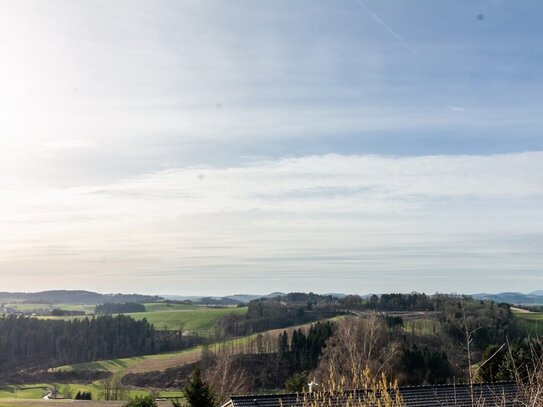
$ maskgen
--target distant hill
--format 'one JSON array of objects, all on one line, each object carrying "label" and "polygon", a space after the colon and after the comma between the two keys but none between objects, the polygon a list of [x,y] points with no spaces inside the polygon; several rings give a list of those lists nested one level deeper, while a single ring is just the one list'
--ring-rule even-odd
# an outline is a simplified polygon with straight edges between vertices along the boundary
[{"label": "distant hill", "polygon": [[21,301],[29,303],[60,304],[89,304],[96,305],[106,303],[126,303],[139,302],[137,303],[158,301],[164,299],[161,297],[136,294],[102,294],[94,292],[81,290],[53,290],[47,291],[28,293],[18,293],[0,292],[0,301]]},{"label": "distant hill", "polygon": [[274,292],[266,295],[262,295],[240,294],[232,295],[225,297],[228,298],[233,299],[243,303],[247,303],[256,299],[265,298],[271,298],[283,296],[285,295],[285,293],[279,292]]},{"label": "distant hill", "polygon": [[253,300],[263,298],[269,298],[280,297],[285,295],[285,293],[279,292],[276,292],[265,295],[243,294],[228,295],[223,297],[212,296],[214,297],[206,296],[191,296],[169,295],[163,295],[162,297],[168,300],[183,301],[188,300],[197,303],[211,305],[234,305],[240,303],[248,303]]},{"label": "distant hill", "polygon": [[247,303],[255,299],[257,299],[263,297],[259,295],[243,294],[234,294],[236,295],[231,295],[224,297],[233,300],[238,301],[242,303]]},{"label": "distant hill", "polygon": [[218,298],[212,297],[204,297],[195,302],[202,305],[209,305],[230,306],[235,305],[242,304],[242,302],[231,298],[225,297]]},{"label": "distant hill", "polygon": [[481,300],[488,300],[493,301],[499,303],[503,303],[523,305],[530,305],[543,304],[543,291],[539,290],[529,294],[525,294],[516,292],[506,292],[495,294],[484,293],[472,294],[471,296],[476,299]]},{"label": "distant hill", "polygon": [[335,298],[339,298],[339,299],[343,298],[347,296],[347,294],[341,293],[325,293],[324,295],[330,296]]},{"label": "distant hill", "polygon": [[161,295],[163,296],[160,296],[166,300],[179,301],[191,301],[196,302],[200,300],[202,298],[204,298],[204,296],[191,296],[173,295]]}]

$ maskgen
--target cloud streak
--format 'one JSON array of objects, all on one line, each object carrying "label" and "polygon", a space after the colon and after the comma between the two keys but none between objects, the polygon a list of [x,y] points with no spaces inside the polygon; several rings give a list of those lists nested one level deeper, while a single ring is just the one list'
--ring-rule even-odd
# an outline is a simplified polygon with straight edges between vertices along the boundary
[{"label": "cloud streak", "polygon": [[363,0],[356,0],[356,2],[368,12],[372,17],[372,18],[395,38],[407,49],[415,56],[419,56],[418,52],[404,40],[405,39],[401,36],[381,18],[375,13],[365,4]]},{"label": "cloud streak", "polygon": [[[78,0],[67,2],[30,0],[0,5],[0,205],[0,276],[6,290],[57,288],[56,281],[76,289],[103,281],[107,291],[122,290],[163,292],[177,286],[176,292],[222,293],[271,286],[277,289],[352,290],[366,292],[374,290],[451,289],[465,292],[467,277],[492,275],[506,289],[529,287],[541,271],[541,187],[541,84],[543,79],[539,56],[541,2],[528,0],[514,6],[499,2],[488,4],[484,24],[477,20],[469,1],[449,6],[425,1],[372,3],[368,0],[334,3],[328,1],[188,2],[165,0],[146,2],[96,0],[92,5]],[[312,274],[311,288],[301,285]]]},{"label": "cloud streak", "polygon": [[[233,167],[207,167],[171,169],[102,186],[33,191],[13,195],[6,193],[0,201],[0,212],[6,214],[1,220],[4,237],[1,241],[0,264],[3,270],[9,268],[34,275],[27,266],[60,270],[75,267],[91,270],[104,281],[114,282],[126,275],[141,276],[151,272],[162,273],[177,281],[193,281],[191,288],[196,290],[205,281],[214,293],[214,282],[236,275],[273,281],[284,275],[298,282],[312,270],[316,272],[313,290],[329,284],[327,274],[332,270],[343,286],[354,283],[361,293],[381,285],[360,286],[364,278],[379,273],[394,289],[413,288],[427,277],[410,275],[411,271],[436,274],[434,290],[448,289],[439,280],[449,273],[490,270],[498,274],[516,270],[532,274],[537,272],[540,259],[536,245],[540,225],[543,190],[542,152],[488,156],[432,156],[410,157],[326,155],[253,162]],[[154,289],[157,293],[169,286],[157,283]]]}]

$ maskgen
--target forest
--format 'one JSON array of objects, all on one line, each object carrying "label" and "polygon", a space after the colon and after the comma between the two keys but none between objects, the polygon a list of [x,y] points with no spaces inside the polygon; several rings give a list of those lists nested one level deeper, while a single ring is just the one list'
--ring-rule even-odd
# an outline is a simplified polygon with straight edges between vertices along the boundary
[{"label": "forest", "polygon": [[169,331],[158,332],[146,320],[138,321],[123,315],[68,320],[43,320],[34,318],[11,316],[0,318],[0,373],[8,372],[14,369],[40,369],[65,364],[156,353],[192,346],[198,342],[198,338],[181,335],[181,332]]}]

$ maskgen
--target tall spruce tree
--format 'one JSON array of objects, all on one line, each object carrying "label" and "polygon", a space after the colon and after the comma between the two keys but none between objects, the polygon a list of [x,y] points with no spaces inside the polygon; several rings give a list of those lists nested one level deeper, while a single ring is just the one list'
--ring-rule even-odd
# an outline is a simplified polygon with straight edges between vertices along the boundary
[{"label": "tall spruce tree", "polygon": [[[191,407],[214,407],[216,404],[215,396],[212,390],[209,385],[202,380],[201,376],[201,372],[198,367],[192,374],[191,378],[184,389],[185,393],[185,397],[187,401]],[[178,407],[174,402],[174,407]]]}]

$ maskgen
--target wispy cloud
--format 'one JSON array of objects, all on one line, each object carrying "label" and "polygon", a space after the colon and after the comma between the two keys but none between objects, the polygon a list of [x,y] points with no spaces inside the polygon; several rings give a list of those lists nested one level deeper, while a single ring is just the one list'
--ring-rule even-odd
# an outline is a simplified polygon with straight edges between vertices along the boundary
[{"label": "wispy cloud", "polygon": [[464,107],[452,105],[448,105],[449,109],[456,112],[464,112],[466,109]]},{"label": "wispy cloud", "polygon": [[[410,157],[327,155],[254,162],[241,166],[221,168],[207,167],[171,169],[103,186],[31,191],[0,200],[0,213],[10,214],[1,221],[5,238],[1,239],[0,265],[25,271],[29,261],[40,265],[40,274],[51,267],[57,270],[78,265],[112,281],[126,274],[144,275],[152,270],[180,280],[191,279],[188,273],[197,273],[199,280],[208,282],[234,274],[256,273],[260,279],[274,279],[286,271],[295,280],[313,269],[317,286],[327,279],[326,272],[332,270],[339,280],[349,281],[381,270],[383,278],[398,289],[409,286],[408,280],[421,282],[420,277],[399,278],[401,270],[434,270],[437,274],[462,270],[535,271],[540,260],[536,247],[527,245],[539,231],[540,207],[533,203],[543,201],[543,176],[540,165],[543,152],[489,156],[432,156]],[[519,236],[515,243],[510,240],[511,235]],[[168,288],[157,283],[156,290]]]},{"label": "wispy cloud", "polygon": [[[314,290],[336,283],[365,292],[390,283],[389,290],[453,287],[459,291],[476,269],[481,280],[489,273],[508,288],[525,282],[541,268],[541,254],[532,243],[541,237],[541,82],[540,56],[533,49],[540,41],[541,1],[526,1],[514,6],[500,2],[489,4],[485,24],[476,19],[469,1],[449,7],[426,1],[399,2],[362,0],[334,3],[328,1],[180,2],[172,0],[138,3],[132,1],[46,2],[30,0],[0,4],[0,21],[0,271],[4,288],[25,289],[50,287],[58,281],[79,289],[89,274],[112,287],[160,292],[175,285],[192,292],[228,291],[229,277],[236,277],[231,289],[252,291],[266,282],[277,287],[285,277],[301,285],[310,272],[315,276]],[[457,271],[467,278],[451,278]]]}]

